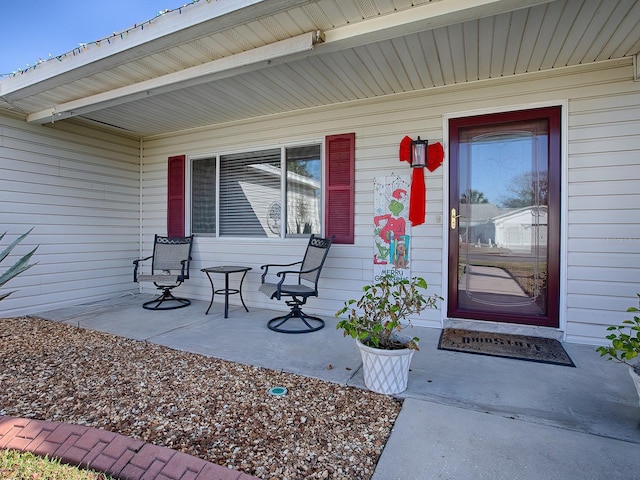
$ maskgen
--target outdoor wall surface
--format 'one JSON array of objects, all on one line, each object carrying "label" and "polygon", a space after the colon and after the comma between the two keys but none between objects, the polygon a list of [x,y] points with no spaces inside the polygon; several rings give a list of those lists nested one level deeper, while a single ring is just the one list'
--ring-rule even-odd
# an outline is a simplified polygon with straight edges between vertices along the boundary
[{"label": "outdoor wall surface", "polygon": [[[567,340],[582,343],[601,343],[606,326],[626,318],[625,308],[636,304],[640,280],[640,82],[634,82],[632,60],[620,60],[395,95],[143,139],[141,155],[139,141],[66,121],[50,126],[30,126],[17,116],[0,116],[0,229],[8,231],[5,243],[34,226],[32,234],[5,263],[39,244],[34,267],[5,286],[17,291],[0,304],[0,316],[26,314],[139,291],[132,281],[132,259],[151,254],[153,235],[166,233],[167,157],[184,154],[195,157],[323,140],[326,135],[356,132],[355,244],[333,246],[320,283],[320,298],[309,300],[308,310],[331,317],[347,298],[359,297],[361,286],[372,281],[374,178],[409,174],[409,165],[398,160],[399,141],[406,135],[446,142],[446,119],[459,116],[554,104],[565,106],[563,149],[561,328]],[[303,239],[257,239],[196,237],[191,281],[180,287],[181,294],[208,301],[211,287],[199,269],[209,265],[240,264],[252,267],[244,286],[244,298],[250,308],[285,309],[284,303],[270,300],[258,291],[262,263],[287,263],[301,258],[307,242]],[[427,203],[425,224],[411,228],[411,274],[426,277],[431,292],[445,296],[447,245],[446,238],[448,163],[445,150],[445,164],[433,172],[426,172]],[[441,327],[445,311],[427,311],[413,321],[419,325]]]},{"label": "outdoor wall surface", "polygon": [[[373,186],[375,177],[408,174],[409,165],[398,161],[398,146],[404,135],[442,142],[446,117],[553,104],[567,106],[563,159],[564,163],[562,285],[561,328],[570,342],[595,343],[601,341],[605,326],[623,319],[626,308],[636,302],[635,292],[640,291],[640,100],[640,83],[634,81],[630,59],[512,77],[372,99],[145,139],[142,172],[142,224],[143,249],[150,252],[153,234],[166,232],[166,183],[167,157],[174,155],[197,156],[254,149],[322,139],[327,135],[356,132],[356,196],[355,245],[333,245],[320,284],[320,298],[310,300],[308,309],[323,315],[333,315],[345,299],[359,296],[361,286],[372,280],[372,246]],[[240,264],[253,267],[245,282],[244,298],[250,307],[287,308],[281,303],[269,300],[257,291],[263,263],[285,263],[301,258],[306,242],[299,239],[253,239],[197,237],[195,247],[193,271],[209,265]],[[411,274],[426,277],[431,292],[446,296],[443,286],[446,251],[445,237],[447,164],[447,159],[439,170],[426,173],[427,203],[426,223],[412,229]],[[210,298],[209,285],[204,275],[196,275],[182,287],[187,295],[203,299]],[[424,312],[415,324],[440,327],[445,312]]]},{"label": "outdoor wall surface", "polygon": [[0,303],[0,317],[25,314],[111,297],[138,290],[132,280],[132,259],[137,257],[139,249],[139,140],[63,122],[50,126],[30,126],[21,118],[0,116],[0,232],[8,232],[0,245],[4,247],[33,227],[32,233],[0,265],[0,273],[4,271],[22,255],[39,245],[31,263],[38,263],[5,285],[3,291],[16,291]]}]

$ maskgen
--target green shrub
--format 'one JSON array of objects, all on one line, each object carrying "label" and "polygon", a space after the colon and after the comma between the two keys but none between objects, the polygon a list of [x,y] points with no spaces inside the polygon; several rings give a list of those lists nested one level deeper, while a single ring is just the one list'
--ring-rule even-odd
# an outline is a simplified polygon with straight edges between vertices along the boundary
[{"label": "green shrub", "polygon": [[388,274],[382,276],[377,283],[363,287],[363,296],[359,299],[353,299],[346,301],[343,307],[335,315],[336,317],[347,314],[347,318],[339,321],[335,328],[344,330],[344,336],[350,336],[371,347],[387,350],[406,348],[417,350],[419,338],[414,337],[407,343],[398,342],[397,336],[403,328],[403,324],[412,325],[408,317],[412,314],[417,314],[428,308],[437,308],[437,302],[443,298],[437,295],[426,296],[427,284],[422,277],[414,277],[410,280],[396,277]]},{"label": "green shrub", "polygon": [[[624,320],[621,325],[607,327],[607,330],[615,332],[606,336],[611,345],[598,347],[597,350],[602,356],[608,356],[607,360],[611,360],[631,366],[640,375],[640,316],[634,315],[632,320]],[[637,307],[629,307],[626,312],[640,312]],[[640,300],[640,294],[638,296]]]}]

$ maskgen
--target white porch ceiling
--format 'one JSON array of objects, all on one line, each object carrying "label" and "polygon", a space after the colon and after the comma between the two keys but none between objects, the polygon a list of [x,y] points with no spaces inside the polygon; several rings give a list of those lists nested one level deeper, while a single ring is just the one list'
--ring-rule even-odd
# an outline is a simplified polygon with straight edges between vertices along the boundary
[{"label": "white porch ceiling", "polygon": [[[63,117],[78,117],[142,136],[148,136],[360,99],[633,56],[640,51],[640,2],[636,0],[413,0],[265,0],[238,10],[232,0],[201,3],[158,19],[153,27],[137,33],[126,49],[114,42],[66,62],[62,61],[0,81],[0,107],[25,114],[30,121],[49,121],[54,110]],[[258,57],[251,65],[229,63],[245,52],[318,31],[324,33],[325,41],[306,51],[289,53],[268,60]],[[223,59],[234,68],[160,88],[168,79],[221,64]],[[124,95],[135,89],[139,95]]]}]

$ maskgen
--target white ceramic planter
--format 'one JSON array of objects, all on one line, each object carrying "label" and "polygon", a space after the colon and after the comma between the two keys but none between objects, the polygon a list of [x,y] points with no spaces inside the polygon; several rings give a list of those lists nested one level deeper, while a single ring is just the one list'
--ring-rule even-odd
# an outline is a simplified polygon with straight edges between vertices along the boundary
[{"label": "white ceramic planter", "polygon": [[639,405],[640,403],[640,375],[637,374],[632,367],[629,367],[629,373],[635,385],[639,398]]},{"label": "white ceramic planter", "polygon": [[410,349],[392,350],[385,350],[369,347],[356,340],[363,362],[364,382],[367,388],[375,392],[390,395],[399,393],[403,391],[407,388],[409,369],[410,364],[414,351]]}]

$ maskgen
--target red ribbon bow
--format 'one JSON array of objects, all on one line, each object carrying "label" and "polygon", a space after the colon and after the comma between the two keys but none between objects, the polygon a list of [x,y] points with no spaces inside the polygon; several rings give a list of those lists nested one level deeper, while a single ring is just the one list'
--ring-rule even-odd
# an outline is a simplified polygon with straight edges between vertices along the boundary
[{"label": "red ribbon bow", "polygon": [[[412,177],[409,216],[412,225],[416,226],[424,223],[426,211],[426,192],[423,167],[413,168]],[[431,173],[438,168],[443,163],[444,155],[444,151],[440,141],[427,146],[427,168]],[[400,143],[399,156],[400,161],[411,162],[411,145],[412,139],[406,135]]]}]

